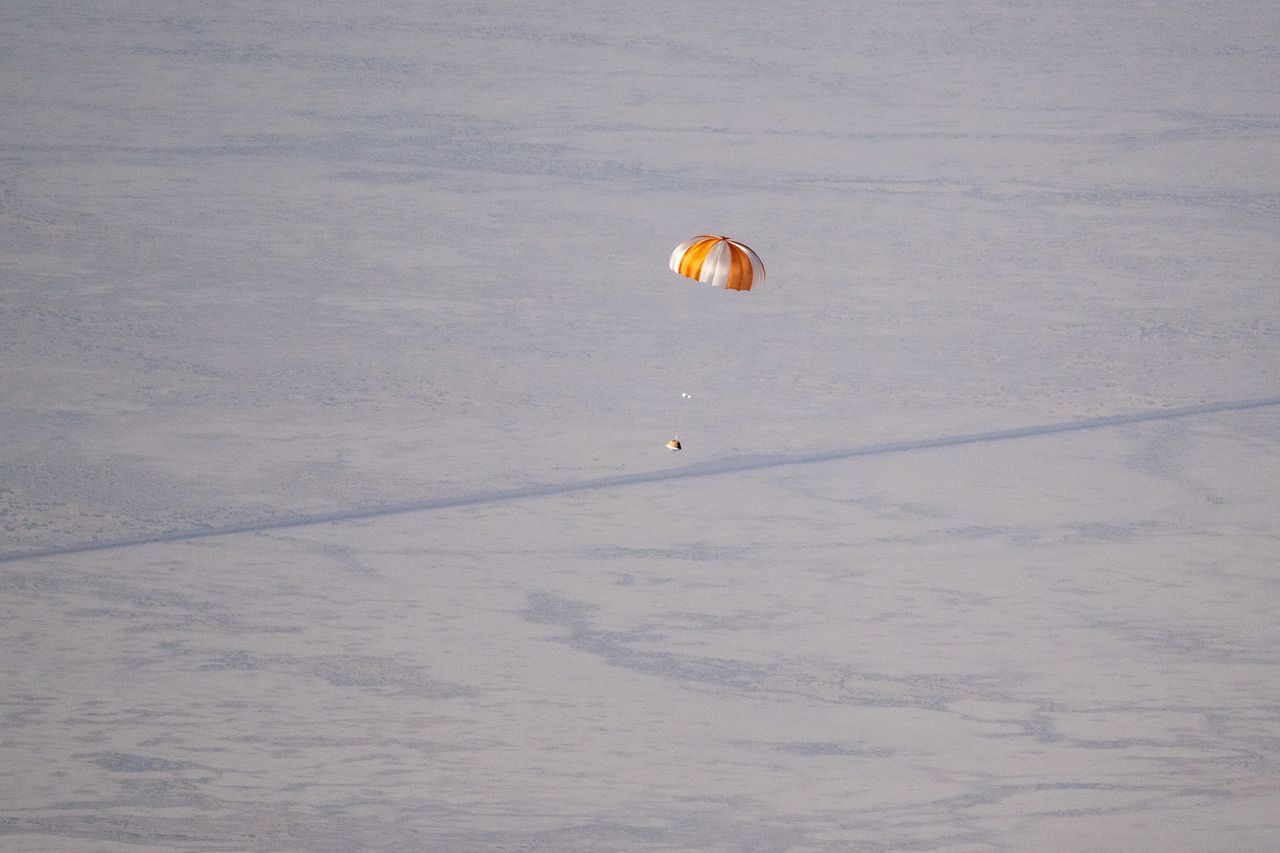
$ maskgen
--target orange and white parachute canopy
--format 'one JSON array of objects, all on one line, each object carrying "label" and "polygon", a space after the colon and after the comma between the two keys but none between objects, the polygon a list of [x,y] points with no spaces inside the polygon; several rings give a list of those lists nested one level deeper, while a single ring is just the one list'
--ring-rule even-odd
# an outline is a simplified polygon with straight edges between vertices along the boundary
[{"label": "orange and white parachute canopy", "polygon": [[732,290],[747,291],[765,281],[765,268],[757,254],[744,244],[722,236],[700,235],[689,239],[676,247],[671,256],[669,266],[672,271],[701,282]]}]

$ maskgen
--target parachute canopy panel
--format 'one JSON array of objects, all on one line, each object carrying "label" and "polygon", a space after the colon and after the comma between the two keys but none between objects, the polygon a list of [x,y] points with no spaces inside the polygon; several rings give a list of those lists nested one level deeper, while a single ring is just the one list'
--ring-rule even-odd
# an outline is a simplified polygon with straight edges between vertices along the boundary
[{"label": "parachute canopy panel", "polygon": [[732,290],[747,291],[764,283],[765,275],[764,266],[757,254],[744,244],[723,236],[699,235],[681,243],[672,253],[669,264],[670,269],[679,274],[713,286]]}]

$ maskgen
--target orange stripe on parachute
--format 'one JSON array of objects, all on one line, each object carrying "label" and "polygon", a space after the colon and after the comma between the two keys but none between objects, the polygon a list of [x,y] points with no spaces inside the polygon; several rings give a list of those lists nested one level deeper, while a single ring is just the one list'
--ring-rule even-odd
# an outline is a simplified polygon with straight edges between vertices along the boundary
[{"label": "orange stripe on parachute", "polygon": [[696,243],[687,250],[681,259],[679,273],[684,276],[695,279],[699,279],[704,261],[710,252],[720,240],[714,239],[708,239]]},{"label": "orange stripe on parachute", "polygon": [[726,243],[729,250],[731,259],[730,273],[725,285],[727,289],[743,291],[750,290],[752,281],[752,269],[748,258],[743,250],[731,243]]}]

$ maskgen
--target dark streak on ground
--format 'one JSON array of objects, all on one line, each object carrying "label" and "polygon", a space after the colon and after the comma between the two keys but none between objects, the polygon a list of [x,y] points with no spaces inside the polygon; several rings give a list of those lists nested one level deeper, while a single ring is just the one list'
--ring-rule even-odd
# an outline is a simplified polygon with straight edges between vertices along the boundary
[{"label": "dark streak on ground", "polygon": [[873,456],[1002,441],[1211,414],[1280,406],[1280,396],[1163,409],[969,434],[944,436],[863,446],[774,455],[747,455],[721,458],[674,469],[640,472],[566,483],[534,485],[461,496],[430,499],[305,515],[283,516],[224,526],[186,529],[13,552],[0,552],[0,563],[151,544],[172,543],[219,536],[259,532],[544,497],[665,481],[720,475]]}]

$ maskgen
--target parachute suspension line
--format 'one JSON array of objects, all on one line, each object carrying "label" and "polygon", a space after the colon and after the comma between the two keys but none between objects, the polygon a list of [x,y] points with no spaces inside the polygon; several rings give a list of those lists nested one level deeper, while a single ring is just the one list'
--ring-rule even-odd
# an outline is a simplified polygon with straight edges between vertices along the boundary
[{"label": "parachute suspension line", "polygon": [[683,421],[685,403],[693,397],[687,393],[682,393],[676,420],[676,429],[675,436],[666,443],[666,447],[673,452],[679,451],[683,448],[679,438],[679,434]]},{"label": "parachute suspension line", "polygon": [[680,432],[682,428],[687,402],[693,398],[690,394],[681,392],[681,401],[678,405],[677,416],[677,420],[675,434],[675,439],[678,441]]}]

